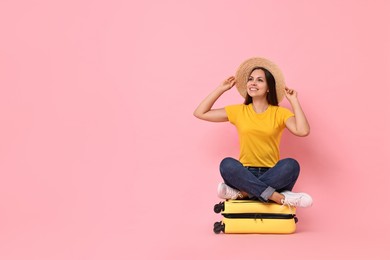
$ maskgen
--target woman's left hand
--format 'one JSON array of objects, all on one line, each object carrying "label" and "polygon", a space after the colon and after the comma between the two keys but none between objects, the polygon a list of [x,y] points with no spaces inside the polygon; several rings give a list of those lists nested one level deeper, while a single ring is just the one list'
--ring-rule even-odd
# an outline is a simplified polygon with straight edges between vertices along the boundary
[{"label": "woman's left hand", "polygon": [[293,99],[297,99],[297,91],[296,91],[292,89],[290,89],[286,87],[285,90],[285,95],[288,101],[291,101]]}]

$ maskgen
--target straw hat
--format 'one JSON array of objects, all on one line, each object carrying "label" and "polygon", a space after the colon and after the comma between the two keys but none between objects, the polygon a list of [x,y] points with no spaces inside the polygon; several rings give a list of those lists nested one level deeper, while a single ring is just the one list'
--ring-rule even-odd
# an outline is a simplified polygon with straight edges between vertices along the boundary
[{"label": "straw hat", "polygon": [[256,67],[262,67],[268,70],[273,76],[275,80],[276,84],[276,90],[278,102],[279,104],[283,99],[285,94],[284,90],[286,86],[283,74],[279,67],[274,63],[264,58],[258,57],[253,57],[243,62],[238,68],[236,74],[236,86],[240,94],[245,98],[247,94],[247,82],[251,72]]}]

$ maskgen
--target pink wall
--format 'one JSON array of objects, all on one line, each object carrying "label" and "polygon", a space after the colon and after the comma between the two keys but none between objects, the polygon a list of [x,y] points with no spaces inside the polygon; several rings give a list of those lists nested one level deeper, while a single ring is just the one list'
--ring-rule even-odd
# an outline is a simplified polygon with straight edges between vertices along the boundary
[{"label": "pink wall", "polygon": [[[350,259],[354,258],[387,259],[390,255],[384,246],[390,230],[384,211],[387,207],[389,176],[388,164],[389,150],[388,127],[390,55],[389,2],[384,0],[360,1],[138,1],[59,1],[39,0],[33,1],[1,0],[0,5],[0,238],[0,259],[196,259],[262,257],[276,259]],[[282,145],[282,157],[294,157],[300,161],[302,170],[296,189],[310,193],[315,201],[313,208],[299,210],[298,232],[290,236],[258,235],[213,235],[212,224],[220,218],[211,210],[217,201],[216,186],[219,181],[218,163],[226,156],[237,156],[237,139],[232,125],[201,122],[191,114],[201,100],[226,77],[233,74],[242,61],[253,56],[264,56],[274,61],[283,69],[288,85],[298,91],[301,103],[311,123],[312,132],[308,138],[298,138],[286,133]],[[218,106],[243,102],[234,88],[217,102]]]}]

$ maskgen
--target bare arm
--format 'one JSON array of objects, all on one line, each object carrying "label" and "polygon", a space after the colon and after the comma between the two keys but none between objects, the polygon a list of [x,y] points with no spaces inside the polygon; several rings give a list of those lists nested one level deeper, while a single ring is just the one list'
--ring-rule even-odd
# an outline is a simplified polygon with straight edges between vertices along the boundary
[{"label": "bare arm", "polygon": [[194,116],[200,119],[212,122],[224,122],[228,121],[228,117],[224,108],[212,109],[212,107],[218,98],[225,92],[230,89],[234,86],[236,82],[235,78],[232,76],[222,82],[220,86],[219,86],[204,99],[199,105],[194,112]]},{"label": "bare arm", "polygon": [[297,96],[297,92],[295,90],[286,88],[285,91],[286,97],[292,106],[293,112],[295,115],[294,117],[290,117],[286,122],[286,126],[289,130],[292,133],[297,136],[305,136],[309,135],[310,131],[310,127],[306,117],[300,104]]}]

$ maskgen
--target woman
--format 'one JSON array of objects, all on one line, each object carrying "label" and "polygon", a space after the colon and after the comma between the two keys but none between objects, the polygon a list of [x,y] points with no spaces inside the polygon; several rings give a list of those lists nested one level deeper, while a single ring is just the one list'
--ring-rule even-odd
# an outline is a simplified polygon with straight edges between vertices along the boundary
[{"label": "woman", "polygon": [[[212,122],[230,122],[236,126],[238,132],[240,145],[240,153],[239,160],[228,158],[223,159],[220,165],[220,171],[224,182],[218,185],[218,196],[223,199],[232,199],[255,198],[264,202],[273,201],[279,204],[301,207],[308,207],[312,205],[312,199],[307,193],[295,193],[291,191],[297,180],[300,168],[296,160],[290,158],[279,160],[279,147],[282,131],[286,128],[293,134],[297,136],[307,136],[310,131],[309,125],[298,99],[296,91],[285,86],[283,75],[278,67],[269,60],[262,58],[251,58],[243,63],[237,70],[236,77],[232,76],[223,81],[221,85],[205,98],[193,113],[197,118]],[[228,106],[216,109],[212,108],[217,99],[225,92],[231,89],[235,84],[240,93],[245,99],[244,104]],[[290,102],[293,112],[277,105],[285,97]]]}]

